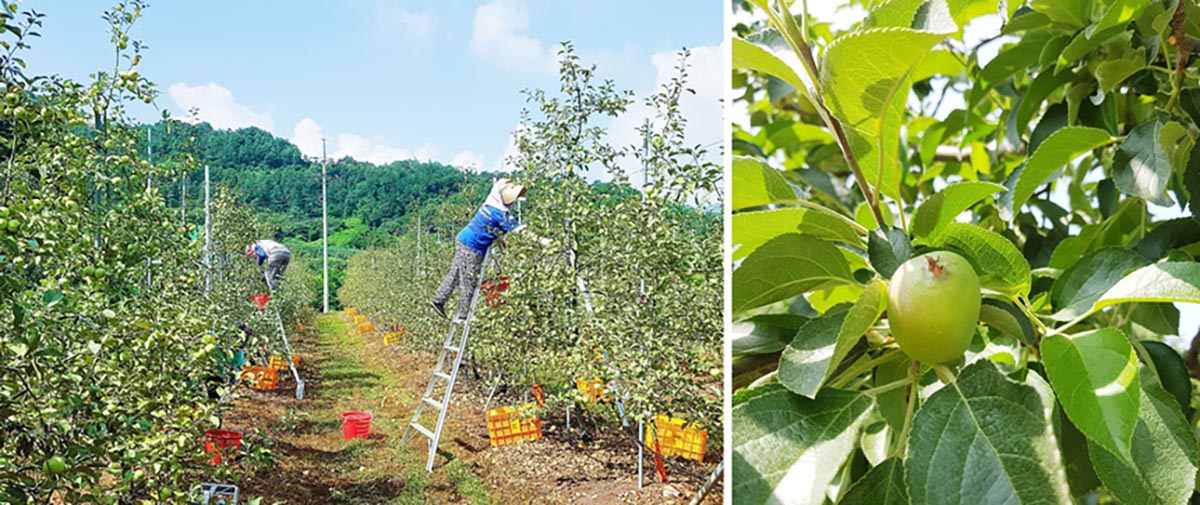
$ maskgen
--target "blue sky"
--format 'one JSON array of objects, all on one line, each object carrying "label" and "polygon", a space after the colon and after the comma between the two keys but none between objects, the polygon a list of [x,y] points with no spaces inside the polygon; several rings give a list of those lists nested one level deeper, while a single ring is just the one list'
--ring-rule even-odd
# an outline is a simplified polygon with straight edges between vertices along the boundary
[{"label": "blue sky", "polygon": [[[239,2],[211,0],[200,2],[152,2],[132,34],[150,46],[138,70],[161,88],[157,106],[180,116],[190,107],[200,107],[200,118],[225,128],[255,125],[296,143],[307,155],[319,154],[321,136],[329,138],[329,153],[379,162],[416,157],[489,170],[499,168],[524,102],[523,88],[557,89],[554,58],[559,41],[571,40],[584,60],[598,65],[600,74],[643,97],[669,76],[676,59],[671,54],[683,47],[695,48],[693,83],[699,95],[685,103],[685,113],[692,116],[691,143],[710,143],[722,140],[720,100],[725,75],[721,53],[723,3],[719,1],[508,0],[423,2],[398,0],[268,1]],[[111,2],[76,0],[26,0],[21,6],[47,13],[46,23],[28,56],[31,74],[54,73],[84,81],[90,72],[111,67],[112,51],[100,14]],[[633,128],[647,112],[637,108],[611,125],[613,143],[637,143]],[[134,107],[138,118],[153,119],[159,114],[151,107]]]}]

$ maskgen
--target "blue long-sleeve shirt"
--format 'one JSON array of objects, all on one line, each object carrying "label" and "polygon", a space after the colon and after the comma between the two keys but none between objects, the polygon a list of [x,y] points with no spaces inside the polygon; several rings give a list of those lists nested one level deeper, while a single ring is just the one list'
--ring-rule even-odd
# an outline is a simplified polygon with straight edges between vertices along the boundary
[{"label": "blue long-sleeve shirt", "polygon": [[484,204],[468,224],[460,232],[457,237],[459,241],[474,251],[484,254],[492,243],[503,233],[509,232],[519,228],[520,224],[514,215],[506,209],[502,209]]}]

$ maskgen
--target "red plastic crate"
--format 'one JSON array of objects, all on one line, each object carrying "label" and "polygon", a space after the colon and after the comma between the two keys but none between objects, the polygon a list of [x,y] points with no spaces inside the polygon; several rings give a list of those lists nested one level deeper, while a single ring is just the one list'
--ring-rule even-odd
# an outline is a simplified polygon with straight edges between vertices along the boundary
[{"label": "red plastic crate", "polygon": [[242,432],[222,430],[207,430],[205,433],[204,448],[206,453],[214,454],[213,457],[207,462],[211,465],[221,464],[223,462],[227,464],[231,461],[233,453],[238,451],[243,436]]},{"label": "red plastic crate", "polygon": [[486,279],[481,283],[481,290],[485,297],[486,302],[493,307],[499,307],[505,303],[501,297],[503,292],[508,289],[511,278],[507,276],[500,276],[492,278]]},{"label": "red plastic crate", "polygon": [[270,300],[270,294],[266,293],[257,293],[251,295],[251,300],[255,303],[259,310],[264,310],[265,306]]}]

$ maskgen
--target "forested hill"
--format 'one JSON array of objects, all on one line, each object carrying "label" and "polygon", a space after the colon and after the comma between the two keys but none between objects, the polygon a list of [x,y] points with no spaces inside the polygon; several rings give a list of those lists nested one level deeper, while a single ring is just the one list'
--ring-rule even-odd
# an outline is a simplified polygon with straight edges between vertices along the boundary
[{"label": "forested hill", "polygon": [[[188,124],[161,122],[150,126],[155,163],[170,163],[190,154],[202,163],[209,165],[213,184],[223,184],[236,190],[243,200],[256,206],[278,225],[281,237],[291,242],[319,242],[321,234],[321,194],[320,165],[305,159],[295,145],[259,128],[251,127],[232,131],[215,129],[206,123]],[[387,237],[404,227],[410,213],[422,208],[432,209],[448,202],[466,202],[467,196],[486,192],[490,175],[467,173],[442,163],[407,160],[381,165],[344,158],[329,161],[328,188],[331,247],[359,249],[386,241]],[[203,174],[197,171],[188,180],[188,206],[194,208],[200,203]],[[177,204],[181,189],[178,183],[163,192]]]}]

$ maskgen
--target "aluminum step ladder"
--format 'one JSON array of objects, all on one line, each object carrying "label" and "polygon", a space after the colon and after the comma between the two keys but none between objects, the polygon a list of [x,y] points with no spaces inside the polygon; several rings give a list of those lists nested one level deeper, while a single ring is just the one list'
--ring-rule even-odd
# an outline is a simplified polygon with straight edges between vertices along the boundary
[{"label": "aluminum step ladder", "polygon": [[[466,317],[460,321],[452,316],[447,335],[444,341],[427,387],[401,439],[401,444],[407,444],[414,433],[420,434],[429,440],[426,470],[432,472],[438,445],[443,429],[453,390],[465,353],[470,331],[470,325],[483,283],[489,270],[492,249],[490,246],[484,257],[482,270],[474,288]],[[427,405],[437,412],[437,421],[432,430],[420,423],[422,412]],[[444,392],[436,393],[438,385],[444,383]],[[449,371],[445,369],[449,363]]]},{"label": "aluminum step ladder", "polygon": [[[294,354],[286,335],[285,327],[278,309],[273,305],[271,309],[275,316],[277,322],[278,328],[287,356],[287,363],[297,383],[295,395],[297,400],[303,400],[305,388],[305,383],[301,378],[296,368],[295,363]],[[268,292],[273,299],[275,295],[271,286],[270,277],[266,270],[264,273],[264,278],[267,282],[267,286]]]}]

